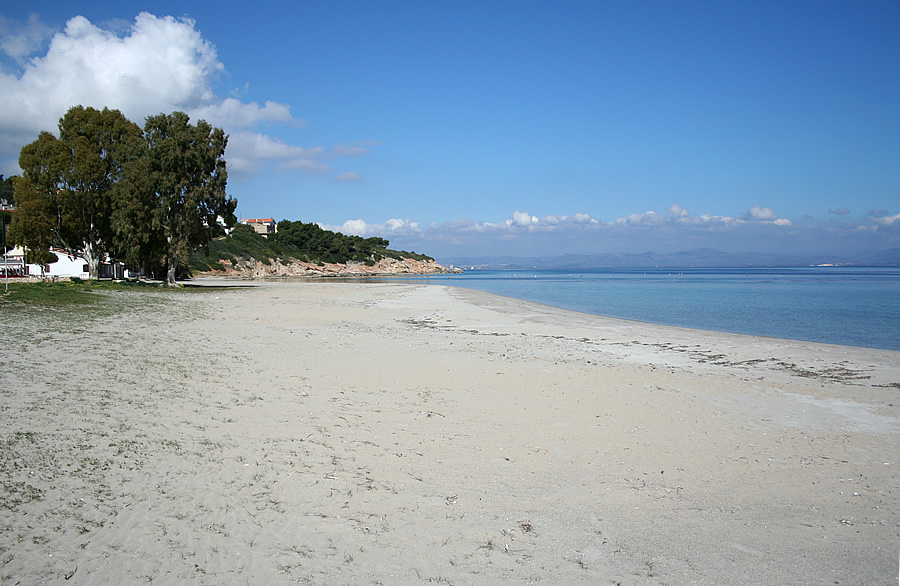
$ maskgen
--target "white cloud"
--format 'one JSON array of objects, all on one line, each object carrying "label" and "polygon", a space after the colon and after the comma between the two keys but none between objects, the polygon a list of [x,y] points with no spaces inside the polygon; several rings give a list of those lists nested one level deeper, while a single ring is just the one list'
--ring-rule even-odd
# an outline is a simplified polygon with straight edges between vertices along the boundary
[{"label": "white cloud", "polygon": [[768,223],[779,226],[789,226],[793,225],[790,220],[782,218],[778,218],[776,213],[770,208],[757,206],[755,205],[748,209],[746,213],[744,214],[743,219],[751,221]]},{"label": "white cloud", "polygon": [[210,83],[225,69],[217,59],[215,48],[203,39],[192,21],[141,13],[135,19],[132,29],[123,38],[98,27],[80,15],[70,19],[63,31],[53,36],[45,56],[30,60],[20,77],[7,76],[2,80],[6,90],[0,98],[4,104],[0,122],[5,127],[54,129],[58,118],[74,105],[117,108],[132,120],[139,121],[149,115],[177,109],[190,109],[208,105],[214,98]]},{"label": "white cloud", "polygon": [[370,224],[361,219],[351,220],[340,226],[322,226],[328,229],[365,236],[389,237],[393,247],[406,250],[423,250],[432,255],[445,258],[488,255],[545,256],[567,253],[643,252],[650,251],[665,253],[708,247],[732,252],[800,250],[839,252],[846,249],[873,249],[896,246],[896,228],[900,226],[900,214],[872,216],[872,225],[858,226],[851,222],[843,226],[824,227],[816,223],[793,224],[790,220],[779,218],[753,221],[735,217],[707,214],[691,217],[669,207],[667,215],[654,212],[635,213],[611,222],[598,221],[586,213],[567,215],[549,214],[539,218],[517,210],[510,218],[499,221],[484,221],[462,218],[444,222],[431,222],[422,228],[410,220],[389,220],[383,224]]},{"label": "white cloud", "polygon": [[513,214],[512,223],[518,226],[529,226],[539,223],[539,218],[532,216],[526,212],[521,212],[517,210]]},{"label": "white cloud", "polygon": [[347,182],[359,181],[363,178],[359,174],[352,172],[345,172],[335,177],[336,181]]},{"label": "white cloud", "polygon": [[685,218],[689,216],[689,211],[676,204],[671,204],[667,210],[669,218],[678,219]]},{"label": "white cloud", "polygon": [[572,218],[572,222],[578,224],[588,224],[597,223],[597,220],[594,220],[589,214],[585,213],[576,213]]},{"label": "white cloud", "polygon": [[477,221],[469,219],[457,219],[439,224],[443,228],[457,231],[472,232],[513,233],[517,231],[542,232],[561,230],[568,226],[598,224],[599,222],[586,213],[577,213],[572,216],[560,215],[549,215],[539,218],[528,213],[516,210],[512,215],[512,217],[499,222],[493,222]]},{"label": "white cloud", "polygon": [[728,216],[722,216],[706,214],[701,215],[690,219],[690,223],[701,224],[716,224],[743,223],[743,220],[742,220]]},{"label": "white cloud", "polygon": [[[219,60],[215,47],[203,38],[192,19],[153,15],[142,11],[132,23],[111,25],[115,30],[99,27],[80,15],[70,19],[63,30],[53,35],[45,54],[34,56],[22,65],[19,74],[0,72],[0,173],[18,173],[17,160],[21,147],[35,140],[41,130],[56,131],[58,121],[70,107],[77,105],[118,109],[129,119],[141,125],[147,116],[179,110],[188,113],[193,120],[203,119],[224,129],[230,136],[226,157],[234,178],[259,171],[270,162],[283,171],[297,170],[309,173],[328,173],[332,169],[324,160],[334,157],[364,155],[370,143],[361,142],[348,145],[339,145],[328,151],[322,147],[307,148],[286,144],[278,138],[253,131],[262,123],[275,123],[292,127],[303,127],[307,121],[292,117],[289,105],[273,101],[244,103],[234,97],[222,98],[214,94],[213,85],[226,68]],[[35,16],[24,25],[0,18],[1,48],[7,55],[20,60],[40,49],[48,31]]]},{"label": "white cloud", "polygon": [[666,218],[663,216],[651,210],[643,213],[633,213],[627,216],[616,219],[616,224],[643,225],[658,225],[666,222]]},{"label": "white cloud", "polygon": [[350,235],[355,235],[363,237],[379,236],[380,237],[400,235],[413,235],[421,234],[422,231],[417,223],[407,219],[390,219],[382,224],[369,224],[362,219],[346,220],[342,225],[338,226],[323,224],[317,224],[323,229]]},{"label": "white cloud", "polygon": [[900,214],[894,214],[896,215],[887,216],[873,217],[872,219],[876,224],[884,226],[890,226],[896,224],[894,223],[900,224]]},{"label": "white cloud", "polygon": [[232,129],[253,127],[262,122],[274,121],[301,126],[306,124],[305,120],[294,119],[290,113],[290,105],[267,101],[262,108],[256,101],[245,104],[234,98],[228,98],[219,103],[210,104],[193,109],[190,114],[197,119],[203,119],[216,126],[225,127]]},{"label": "white cloud", "polygon": [[602,224],[585,213],[578,213],[571,216],[548,215],[540,219],[528,213],[516,210],[511,218],[496,222],[477,221],[463,218],[456,219],[441,223],[433,222],[429,223],[427,231],[422,229],[418,223],[411,220],[391,219],[381,224],[370,224],[361,219],[347,220],[340,226],[320,224],[323,229],[362,236],[407,236],[422,237],[427,234],[449,241],[460,242],[472,237],[486,237],[502,239],[510,239],[521,233],[550,233],[569,230],[583,230],[592,227],[598,227]]},{"label": "white cloud", "polygon": [[26,23],[21,24],[0,15],[0,51],[21,64],[25,58],[39,50],[44,41],[52,35],[53,31],[41,22],[37,14],[30,14]]},{"label": "white cloud", "polygon": [[330,171],[330,167],[323,161],[327,153],[325,147],[316,147],[308,148],[287,144],[277,138],[255,132],[241,131],[230,135],[226,158],[230,172],[240,176],[255,173],[270,161],[277,161],[279,170],[300,170],[305,172],[326,173]]},{"label": "white cloud", "polygon": [[755,220],[771,221],[776,219],[778,217],[771,208],[757,206],[753,206],[747,210],[745,217],[746,219]]}]

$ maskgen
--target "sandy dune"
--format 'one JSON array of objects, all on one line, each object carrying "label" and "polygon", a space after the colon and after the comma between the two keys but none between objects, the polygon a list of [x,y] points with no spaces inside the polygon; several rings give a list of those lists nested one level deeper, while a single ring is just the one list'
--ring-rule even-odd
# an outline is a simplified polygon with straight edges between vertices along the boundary
[{"label": "sandy dune", "polygon": [[0,314],[4,339],[0,378],[0,574],[4,583],[310,583],[325,584],[409,583],[866,584],[895,583],[900,549],[900,353],[666,328],[579,314],[462,289],[402,284],[280,282],[237,288],[171,292],[139,291],[110,294],[103,310]]}]

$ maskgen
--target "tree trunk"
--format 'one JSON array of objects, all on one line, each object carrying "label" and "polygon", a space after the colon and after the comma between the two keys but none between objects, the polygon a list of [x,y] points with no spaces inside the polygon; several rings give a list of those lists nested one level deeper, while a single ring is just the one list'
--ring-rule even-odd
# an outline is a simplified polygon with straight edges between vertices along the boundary
[{"label": "tree trunk", "polygon": [[176,281],[177,260],[175,255],[169,253],[167,260],[167,267],[166,286],[177,286]]},{"label": "tree trunk", "polygon": [[167,286],[176,286],[176,281],[175,279],[177,267],[177,247],[173,237],[169,236],[167,239],[167,249],[166,253],[167,267],[167,272],[165,284]]},{"label": "tree trunk", "polygon": [[83,256],[88,266],[89,278],[95,280],[99,278],[99,264],[100,258],[98,254],[96,254],[92,247],[84,247]]}]

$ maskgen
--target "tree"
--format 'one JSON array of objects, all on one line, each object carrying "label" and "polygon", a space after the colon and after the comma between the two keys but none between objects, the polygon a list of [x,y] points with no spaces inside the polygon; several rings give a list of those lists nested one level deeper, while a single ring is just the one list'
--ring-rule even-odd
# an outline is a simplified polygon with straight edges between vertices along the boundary
[{"label": "tree", "polygon": [[2,247],[0,247],[0,254],[4,254],[8,251],[7,236],[7,227],[11,220],[11,213],[8,211],[0,210],[0,229],[2,229]]},{"label": "tree", "polygon": [[0,174],[0,207],[8,207],[13,205],[14,201],[14,182],[15,176],[9,177],[4,179],[4,175]]},{"label": "tree", "polygon": [[190,251],[208,243],[213,236],[222,233],[217,219],[222,218],[228,227],[234,225],[236,200],[226,195],[227,172],[224,154],[228,139],[222,129],[212,127],[202,119],[195,125],[189,124],[189,117],[183,111],[148,117],[144,128],[145,136],[149,147],[148,172],[156,199],[155,220],[165,238],[165,253],[167,272],[166,285],[175,285],[175,277],[179,262],[186,263]]},{"label": "tree", "polygon": [[88,108],[77,106],[70,109],[59,123],[60,139],[47,132],[42,132],[37,140],[22,148],[19,163],[23,171],[22,181],[16,182],[15,195],[19,210],[14,221],[15,234],[31,251],[47,250],[51,244],[62,248],[71,254],[84,257],[88,264],[90,278],[98,278],[100,260],[112,248],[113,234],[111,220],[113,191],[129,162],[129,157],[138,155],[135,146],[141,139],[141,129],[116,110]]},{"label": "tree", "polygon": [[127,156],[129,163],[124,169],[124,174],[113,188],[111,224],[114,235],[112,251],[115,257],[133,267],[141,267],[146,275],[152,274],[165,264],[165,238],[156,213],[157,201],[149,171],[149,149],[144,139],[131,146],[135,150]]},{"label": "tree", "polygon": [[63,145],[49,132],[40,132],[38,139],[22,148],[20,153],[19,164],[24,173],[14,184],[14,197],[17,210],[11,223],[9,236],[12,243],[24,246],[29,257],[47,255],[62,221],[58,195],[62,187],[61,170],[65,163],[65,154]]},{"label": "tree", "polygon": [[297,221],[282,220],[277,226],[277,231],[269,239],[296,247],[310,259],[324,262],[343,263],[350,261],[373,263],[388,255],[389,240],[378,237],[372,237],[365,239],[359,236],[342,234],[323,229],[316,224]]}]

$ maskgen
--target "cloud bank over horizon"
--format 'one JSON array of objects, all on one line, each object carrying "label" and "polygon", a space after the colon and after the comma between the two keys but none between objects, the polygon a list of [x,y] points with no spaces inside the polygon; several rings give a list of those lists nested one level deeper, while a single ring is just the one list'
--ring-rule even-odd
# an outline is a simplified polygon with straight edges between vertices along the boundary
[{"label": "cloud bank over horizon", "polygon": [[516,209],[509,218],[499,222],[459,219],[423,226],[411,219],[390,219],[382,223],[371,224],[361,219],[349,220],[340,225],[318,224],[324,229],[365,237],[377,236],[389,239],[395,247],[422,251],[426,245],[434,251],[429,254],[446,258],[469,256],[551,256],[568,253],[630,253],[645,252],[670,253],[699,248],[715,248],[728,252],[789,252],[806,253],[875,252],[900,245],[900,215],[868,215],[865,223],[859,224],[847,221],[827,223],[816,222],[796,223],[778,216],[771,208],[753,206],[739,217],[704,214],[692,217],[688,210],[672,203],[664,214],[651,211],[636,213],[610,221],[602,221],[585,214],[535,216]]}]

